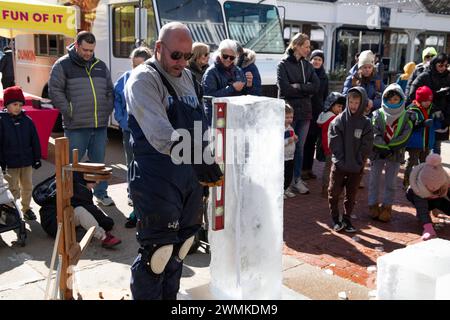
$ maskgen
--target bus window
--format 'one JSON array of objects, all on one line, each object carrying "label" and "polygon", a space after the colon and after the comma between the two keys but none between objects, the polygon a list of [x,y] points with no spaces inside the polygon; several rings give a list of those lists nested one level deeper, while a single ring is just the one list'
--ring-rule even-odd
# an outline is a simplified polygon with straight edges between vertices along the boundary
[{"label": "bus window", "polygon": [[135,45],[135,9],[134,5],[122,5],[113,8],[113,50],[113,55],[118,58],[128,58]]},{"label": "bus window", "polygon": [[145,0],[144,3],[144,8],[146,8],[147,12],[147,37],[144,44],[153,50],[155,42],[157,39],[157,31],[155,13],[153,7],[152,1],[150,0]]},{"label": "bus window", "polygon": [[270,53],[277,54],[284,53],[285,49],[278,12],[276,7],[271,5],[257,4],[230,1],[226,1],[224,5],[225,15],[229,31],[230,38],[239,41],[243,47],[251,49],[258,53]]},{"label": "bus window", "polygon": [[226,34],[220,5],[217,0],[198,0],[194,1],[190,0],[156,0],[161,25],[163,25],[173,21],[178,21],[187,25],[191,32],[194,41],[206,43],[214,50],[222,40],[226,39]]}]

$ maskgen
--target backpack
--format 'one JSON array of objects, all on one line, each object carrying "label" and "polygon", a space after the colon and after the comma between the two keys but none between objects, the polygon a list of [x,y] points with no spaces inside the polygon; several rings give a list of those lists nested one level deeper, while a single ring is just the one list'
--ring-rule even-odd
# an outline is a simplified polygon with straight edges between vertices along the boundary
[{"label": "backpack", "polygon": [[33,200],[41,207],[47,204],[56,203],[56,174],[55,174],[36,185],[33,189],[32,194]]}]

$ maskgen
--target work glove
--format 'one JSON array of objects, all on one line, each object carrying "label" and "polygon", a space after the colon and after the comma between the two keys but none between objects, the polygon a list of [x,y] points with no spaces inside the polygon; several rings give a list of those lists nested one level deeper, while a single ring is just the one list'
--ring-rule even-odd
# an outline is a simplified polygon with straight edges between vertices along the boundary
[{"label": "work glove", "polygon": [[35,163],[31,166],[35,169],[39,169],[41,166],[41,162],[42,161],[39,160],[35,161]]},{"label": "work glove", "polygon": [[[173,152],[175,147],[180,143],[182,143],[182,137],[175,141],[171,148],[170,154],[173,159],[180,163],[184,160],[188,160],[192,166],[195,172],[197,177],[200,184],[204,186],[213,187],[222,185],[223,175],[222,171],[218,165],[215,161],[210,161],[213,163],[206,163],[204,158],[205,152],[211,152],[207,144],[202,141],[200,146],[197,145],[197,149],[194,139],[192,139],[191,143],[191,154],[190,159],[183,159],[183,149],[180,149],[180,155],[175,154],[178,152]],[[194,154],[198,149],[199,147],[202,152],[202,157],[200,163],[196,163]],[[211,156],[212,160],[214,158]],[[208,148],[208,150],[204,149]]]},{"label": "work glove", "polygon": [[440,120],[444,120],[445,117],[444,116],[443,112],[439,110],[439,111],[434,112],[432,115],[433,118],[436,119]]},{"label": "work glove", "polygon": [[214,162],[214,163],[209,165],[205,163],[199,164],[193,164],[194,170],[201,185],[210,187],[214,187],[222,185],[223,181],[223,174],[218,164]]},{"label": "work glove", "polygon": [[392,155],[393,153],[391,149],[381,149],[380,148],[379,153],[381,159],[385,159]]}]

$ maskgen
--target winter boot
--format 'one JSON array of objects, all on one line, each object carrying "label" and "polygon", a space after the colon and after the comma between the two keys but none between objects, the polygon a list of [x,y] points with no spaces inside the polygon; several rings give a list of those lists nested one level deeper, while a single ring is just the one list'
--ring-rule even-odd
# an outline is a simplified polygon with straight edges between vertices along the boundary
[{"label": "winter boot", "polygon": [[428,223],[423,225],[423,229],[422,240],[425,241],[435,238],[437,236],[432,223]]},{"label": "winter boot", "polygon": [[378,219],[378,218],[380,215],[381,211],[378,203],[369,206],[369,216],[373,219]]},{"label": "winter boot", "polygon": [[392,206],[390,205],[382,205],[380,209],[380,213],[378,217],[378,221],[379,220],[383,222],[388,222],[391,220],[392,210]]}]

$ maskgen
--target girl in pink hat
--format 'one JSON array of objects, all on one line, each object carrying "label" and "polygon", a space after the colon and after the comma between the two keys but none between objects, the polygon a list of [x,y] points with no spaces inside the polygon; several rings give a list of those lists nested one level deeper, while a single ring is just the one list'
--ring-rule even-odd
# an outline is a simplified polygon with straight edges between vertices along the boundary
[{"label": "girl in pink hat", "polygon": [[426,158],[426,162],[418,165],[413,168],[410,177],[410,185],[406,193],[407,199],[413,204],[416,209],[416,213],[419,220],[423,226],[422,240],[428,240],[436,237],[436,233],[433,227],[430,210],[438,209],[450,216],[450,195],[449,191],[450,177],[442,165],[441,157],[437,154],[431,154]]}]

